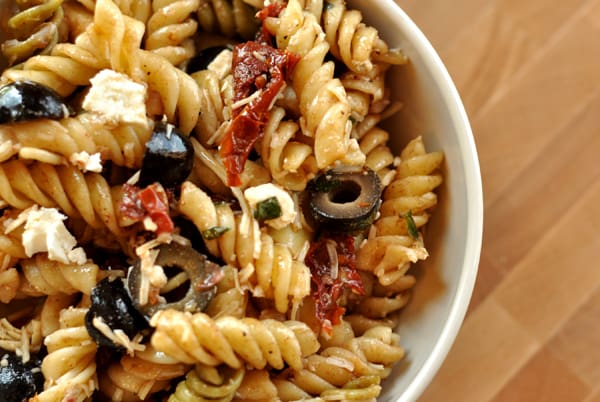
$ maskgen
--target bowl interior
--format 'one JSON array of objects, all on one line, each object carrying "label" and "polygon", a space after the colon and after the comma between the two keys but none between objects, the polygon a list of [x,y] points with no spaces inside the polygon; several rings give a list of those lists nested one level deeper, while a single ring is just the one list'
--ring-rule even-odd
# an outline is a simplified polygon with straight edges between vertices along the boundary
[{"label": "bowl interior", "polygon": [[423,34],[403,11],[391,0],[348,0],[349,5],[362,10],[365,21],[379,29],[380,34],[391,47],[401,47],[411,60],[408,65],[390,70],[388,81],[394,98],[405,103],[402,112],[384,123],[393,136],[392,147],[397,154],[408,140],[421,134],[428,150],[440,150],[445,153],[444,184],[439,193],[438,205],[428,225],[425,241],[431,257],[412,269],[418,280],[411,302],[403,312],[398,330],[401,337],[401,345],[407,349],[407,358],[393,372],[384,384],[380,401],[415,401],[429,383],[445,358],[463,320],[472,292],[478,265],[482,238],[483,208],[481,181],[476,149],[467,117],[457,91],[440,59]]}]

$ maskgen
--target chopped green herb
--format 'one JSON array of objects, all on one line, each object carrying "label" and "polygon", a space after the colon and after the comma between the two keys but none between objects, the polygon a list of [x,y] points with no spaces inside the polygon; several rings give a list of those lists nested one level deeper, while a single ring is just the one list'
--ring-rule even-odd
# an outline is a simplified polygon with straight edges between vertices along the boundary
[{"label": "chopped green herb", "polygon": [[227,227],[218,226],[214,226],[201,232],[201,236],[205,239],[208,240],[213,240],[218,238],[230,229]]},{"label": "chopped green herb", "polygon": [[309,189],[314,192],[330,192],[341,184],[341,181],[337,179],[333,179],[332,176],[325,174],[317,176],[318,177],[309,182]]},{"label": "chopped green herb", "polygon": [[282,213],[281,208],[279,202],[275,196],[273,196],[257,203],[256,208],[254,215],[255,218],[260,221],[263,221],[280,217]]},{"label": "chopped green herb", "polygon": [[412,211],[410,209],[409,211],[402,215],[406,222],[408,230],[409,235],[415,240],[419,238],[419,233],[412,215]]}]

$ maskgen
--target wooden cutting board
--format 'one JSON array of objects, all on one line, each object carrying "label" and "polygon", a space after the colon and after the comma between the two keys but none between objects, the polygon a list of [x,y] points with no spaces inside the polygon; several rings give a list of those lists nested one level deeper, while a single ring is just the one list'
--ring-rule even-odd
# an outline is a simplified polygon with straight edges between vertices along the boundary
[{"label": "wooden cutting board", "polygon": [[424,31],[445,62],[461,94],[471,121],[480,157],[485,203],[484,240],[478,278],[467,317],[449,356],[420,402],[514,402],[600,402],[600,0],[396,0]]}]

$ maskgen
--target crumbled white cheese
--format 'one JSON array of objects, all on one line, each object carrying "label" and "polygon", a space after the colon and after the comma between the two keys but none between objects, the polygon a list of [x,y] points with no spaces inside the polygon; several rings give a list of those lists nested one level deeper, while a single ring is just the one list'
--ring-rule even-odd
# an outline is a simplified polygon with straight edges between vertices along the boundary
[{"label": "crumbled white cheese", "polygon": [[277,218],[265,220],[265,223],[276,229],[282,229],[294,221],[296,217],[296,211],[293,199],[289,193],[282,188],[271,183],[268,183],[253,187],[247,188],[244,192],[244,196],[253,210],[255,210],[258,203],[272,197],[276,198],[281,209],[281,215]]},{"label": "crumbled white cheese", "polygon": [[134,355],[135,351],[144,351],[146,347],[140,343],[136,336],[132,341],[122,329],[111,329],[109,325],[104,321],[102,317],[97,316],[92,319],[92,325],[101,333],[107,338],[116,344],[124,347],[129,355],[132,356]]},{"label": "crumbled white cheese", "polygon": [[91,87],[83,102],[83,108],[87,111],[93,113],[98,120],[104,123],[116,125],[121,122],[125,123],[138,124],[145,126],[147,124],[146,109],[146,87],[133,81],[126,75],[107,69],[103,69],[90,80]]},{"label": "crumbled white cheese", "polygon": [[71,263],[82,264],[86,262],[87,258],[84,250],[80,247],[75,248],[77,242],[75,238],[67,229],[63,221],[67,218],[55,208],[36,208],[28,210],[27,218],[24,231],[22,235],[22,241],[26,254],[30,257],[39,252],[47,252],[50,260],[58,261],[64,263]]},{"label": "crumbled white cheese", "polygon": [[100,173],[102,170],[101,157],[100,153],[95,153],[91,155],[85,151],[77,152],[72,154],[69,159],[72,164],[77,167],[84,172],[95,172]]}]

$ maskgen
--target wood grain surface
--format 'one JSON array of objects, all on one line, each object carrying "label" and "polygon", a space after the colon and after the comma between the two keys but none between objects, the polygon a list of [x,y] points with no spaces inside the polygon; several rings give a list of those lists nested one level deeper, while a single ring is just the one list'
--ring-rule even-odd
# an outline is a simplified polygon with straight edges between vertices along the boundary
[{"label": "wood grain surface", "polygon": [[421,28],[442,57],[461,94],[471,121],[480,158],[485,200],[484,240],[478,278],[465,322],[447,359],[419,402],[514,402],[600,402],[600,0],[396,0]]}]

